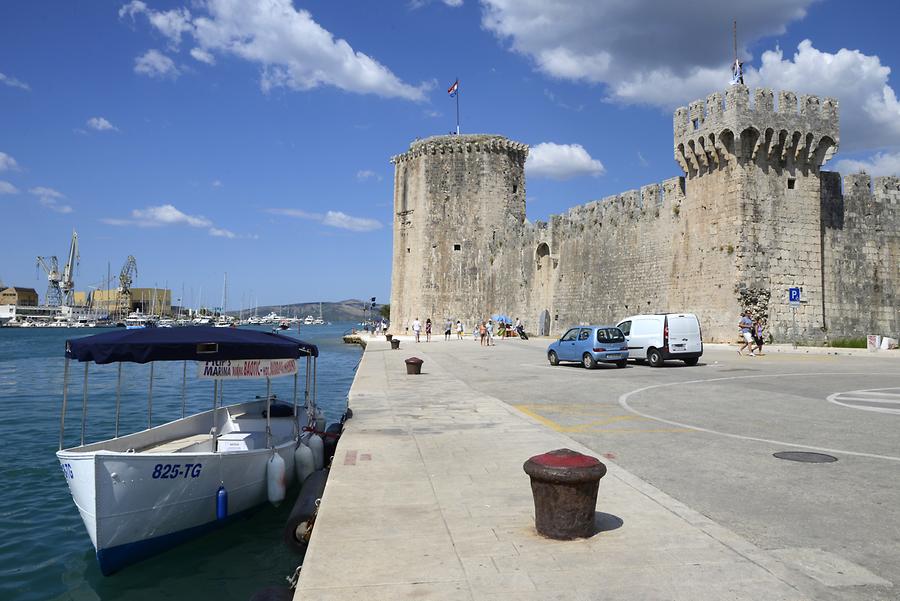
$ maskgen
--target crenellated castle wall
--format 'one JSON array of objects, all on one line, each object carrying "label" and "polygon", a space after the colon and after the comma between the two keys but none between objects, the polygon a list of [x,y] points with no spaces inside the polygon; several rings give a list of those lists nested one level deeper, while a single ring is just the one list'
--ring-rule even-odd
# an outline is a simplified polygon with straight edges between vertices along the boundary
[{"label": "crenellated castle wall", "polygon": [[[633,313],[689,311],[699,314],[706,340],[734,340],[739,313],[747,307],[764,319],[774,340],[816,340],[874,332],[898,333],[900,179],[876,178],[873,189],[865,176],[848,176],[842,193],[839,175],[820,170],[837,149],[839,138],[838,103],[834,99],[761,89],[733,86],[723,94],[716,93],[676,110],[673,118],[674,152],[684,175],[578,206],[545,222],[530,223],[525,220],[525,146],[498,136],[440,136],[412,143],[408,152],[395,157],[394,261],[392,279],[392,330],[403,333],[415,317],[443,323],[444,318],[461,319],[467,328],[497,312],[524,319],[531,331],[541,331],[540,316],[547,315],[550,334],[557,334],[574,323],[612,323]],[[787,303],[787,290],[794,286],[802,288],[803,304],[793,308]]]}]

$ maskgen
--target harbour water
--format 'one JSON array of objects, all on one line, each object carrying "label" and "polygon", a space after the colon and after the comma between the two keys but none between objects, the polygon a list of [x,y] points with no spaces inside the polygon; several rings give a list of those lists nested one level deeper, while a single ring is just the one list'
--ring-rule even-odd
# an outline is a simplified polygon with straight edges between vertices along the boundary
[{"label": "harbour water", "polygon": [[[106,578],[99,572],[92,545],[76,509],[55,456],[58,447],[65,340],[110,330],[45,328],[19,329],[0,328],[0,551],[0,599],[20,601],[71,600],[185,600],[208,599],[245,601],[263,586],[280,585],[303,559],[284,548],[280,532],[290,510],[291,498],[277,509],[267,505],[247,518]],[[358,346],[342,344],[341,334],[353,324],[302,327],[300,338],[319,345],[318,401],[329,423],[338,420],[346,406],[346,399],[360,355]],[[85,441],[101,440],[113,436],[117,365],[89,366],[88,424]],[[149,365],[124,364],[120,434],[147,427],[147,390]],[[155,365],[152,416],[154,426],[181,417],[182,362]],[[83,364],[74,364],[66,426],[66,447],[78,444],[80,436]],[[212,403],[212,382],[196,380],[196,367],[188,364],[187,414],[209,409]],[[224,402],[228,404],[265,394],[265,382],[226,383]],[[291,399],[293,378],[273,379],[273,392],[281,398]]]}]

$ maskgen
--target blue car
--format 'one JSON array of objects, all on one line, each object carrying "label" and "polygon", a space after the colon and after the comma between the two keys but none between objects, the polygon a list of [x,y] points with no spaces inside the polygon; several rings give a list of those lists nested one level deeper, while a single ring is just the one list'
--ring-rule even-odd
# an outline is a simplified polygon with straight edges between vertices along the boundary
[{"label": "blue car", "polygon": [[594,369],[599,361],[613,363],[620,368],[625,368],[629,354],[625,337],[622,331],[617,326],[581,326],[571,328],[558,340],[549,345],[547,352],[547,357],[551,365],[558,365],[560,361],[567,361],[580,362],[588,369]]}]

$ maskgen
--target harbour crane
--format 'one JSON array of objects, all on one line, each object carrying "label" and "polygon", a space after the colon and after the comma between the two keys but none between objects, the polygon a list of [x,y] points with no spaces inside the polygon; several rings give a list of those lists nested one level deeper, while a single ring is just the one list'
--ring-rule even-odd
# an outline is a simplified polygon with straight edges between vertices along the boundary
[{"label": "harbour crane", "polygon": [[129,255],[119,274],[119,284],[116,302],[116,314],[120,315],[122,312],[127,313],[130,308],[131,286],[133,281],[133,277],[137,276],[137,266],[135,256]]},{"label": "harbour crane", "polygon": [[62,302],[62,296],[60,283],[61,279],[58,264],[58,258],[55,256],[37,256],[36,266],[43,268],[47,275],[48,279],[48,285],[45,300],[46,306],[59,306]]},{"label": "harbour crane", "polygon": [[78,237],[77,232],[73,230],[67,262],[64,269],[60,285],[60,290],[62,297],[62,304],[70,307],[74,305],[74,292],[75,286],[73,276],[74,271],[80,261],[80,255],[78,249]]}]

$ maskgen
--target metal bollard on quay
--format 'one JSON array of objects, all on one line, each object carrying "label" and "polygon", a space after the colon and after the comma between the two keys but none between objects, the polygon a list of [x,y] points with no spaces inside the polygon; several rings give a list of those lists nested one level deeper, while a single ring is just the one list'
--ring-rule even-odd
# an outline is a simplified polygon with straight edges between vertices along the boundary
[{"label": "metal bollard on quay", "polygon": [[600,480],[606,473],[607,467],[597,459],[568,449],[559,449],[529,458],[523,466],[525,472],[530,476],[535,508],[535,525],[538,533],[549,538],[564,540],[591,537],[595,532],[595,511]]},{"label": "metal bollard on quay", "polygon": [[424,362],[422,359],[416,357],[412,357],[405,360],[408,375],[420,375],[422,366]]}]

